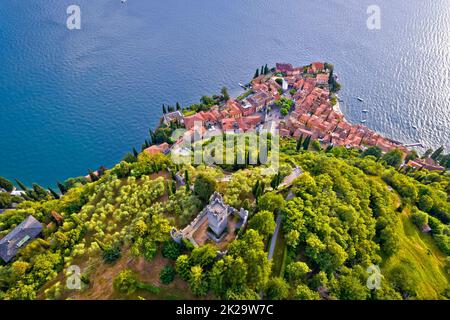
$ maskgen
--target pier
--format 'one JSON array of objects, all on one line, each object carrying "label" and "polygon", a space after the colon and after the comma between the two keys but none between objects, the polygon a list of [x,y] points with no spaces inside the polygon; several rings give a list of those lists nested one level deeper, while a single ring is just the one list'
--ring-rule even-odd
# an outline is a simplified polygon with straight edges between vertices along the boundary
[{"label": "pier", "polygon": [[418,147],[425,148],[422,143],[418,142],[417,143],[407,144],[403,145],[406,147]]}]

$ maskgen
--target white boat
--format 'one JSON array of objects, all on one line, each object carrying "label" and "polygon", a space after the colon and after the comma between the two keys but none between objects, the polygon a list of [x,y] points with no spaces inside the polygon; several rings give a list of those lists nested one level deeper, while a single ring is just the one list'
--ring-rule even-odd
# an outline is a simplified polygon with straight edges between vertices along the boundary
[{"label": "white boat", "polygon": [[362,121],[361,119],[361,123],[365,123],[366,121],[364,118]]},{"label": "white boat", "polygon": [[128,1],[126,0],[121,0],[121,3],[126,3]]},{"label": "white boat", "polygon": [[365,109],[361,111],[364,113],[368,113],[368,111],[369,110]]},{"label": "white boat", "polygon": [[412,128],[417,129],[417,126],[413,125],[412,124]]},{"label": "white boat", "polygon": [[357,101],[358,99],[361,103],[362,101],[363,103],[364,99],[360,97],[357,97]]}]

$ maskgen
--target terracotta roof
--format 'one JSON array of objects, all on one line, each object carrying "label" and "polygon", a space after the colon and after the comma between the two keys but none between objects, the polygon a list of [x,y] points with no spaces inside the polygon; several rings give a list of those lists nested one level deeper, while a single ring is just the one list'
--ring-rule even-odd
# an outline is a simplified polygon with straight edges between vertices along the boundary
[{"label": "terracotta roof", "polygon": [[324,63],[320,62],[314,62],[313,64],[312,62],[311,68],[315,71],[319,71],[324,70]]},{"label": "terracotta roof", "polygon": [[190,116],[184,117],[184,121],[185,127],[188,129],[192,129],[190,128],[194,127],[195,122],[199,122],[203,123],[205,120],[200,112],[195,114]]},{"label": "terracotta roof", "polygon": [[165,151],[169,149],[170,145],[166,142],[159,145],[155,145],[151,146],[148,148],[144,149],[144,151],[150,154],[164,153]]},{"label": "terracotta roof", "polygon": [[294,71],[292,64],[286,63],[276,63],[276,70],[279,72],[290,72]]}]

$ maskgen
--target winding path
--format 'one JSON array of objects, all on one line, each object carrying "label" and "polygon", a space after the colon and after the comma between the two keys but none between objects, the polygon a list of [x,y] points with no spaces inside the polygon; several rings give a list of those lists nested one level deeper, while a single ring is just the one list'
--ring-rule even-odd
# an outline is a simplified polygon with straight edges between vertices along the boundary
[{"label": "winding path", "polygon": [[276,220],[276,227],[273,235],[271,239],[270,247],[268,253],[268,258],[270,261],[273,257],[274,252],[276,245],[278,234],[279,233],[282,220],[282,218],[281,214],[278,214]]}]

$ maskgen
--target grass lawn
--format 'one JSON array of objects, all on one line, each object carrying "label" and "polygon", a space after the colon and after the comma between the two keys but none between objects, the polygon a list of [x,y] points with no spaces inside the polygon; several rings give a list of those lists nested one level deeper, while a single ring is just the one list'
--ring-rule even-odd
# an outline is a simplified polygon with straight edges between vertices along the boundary
[{"label": "grass lawn", "polygon": [[445,263],[445,256],[437,247],[431,235],[422,233],[412,222],[409,215],[409,212],[406,208],[401,215],[401,223],[398,227],[398,234],[400,238],[400,249],[395,255],[384,262],[382,266],[382,273],[388,273],[391,268],[399,264],[405,265],[417,279],[418,285],[418,299],[438,299],[441,293],[448,285],[450,280],[444,269]]},{"label": "grass lawn", "polygon": [[273,261],[272,272],[273,276],[283,276],[284,272],[286,256],[287,256],[287,250],[286,241],[283,234],[281,230],[278,234],[277,240],[275,248],[273,257]]}]

